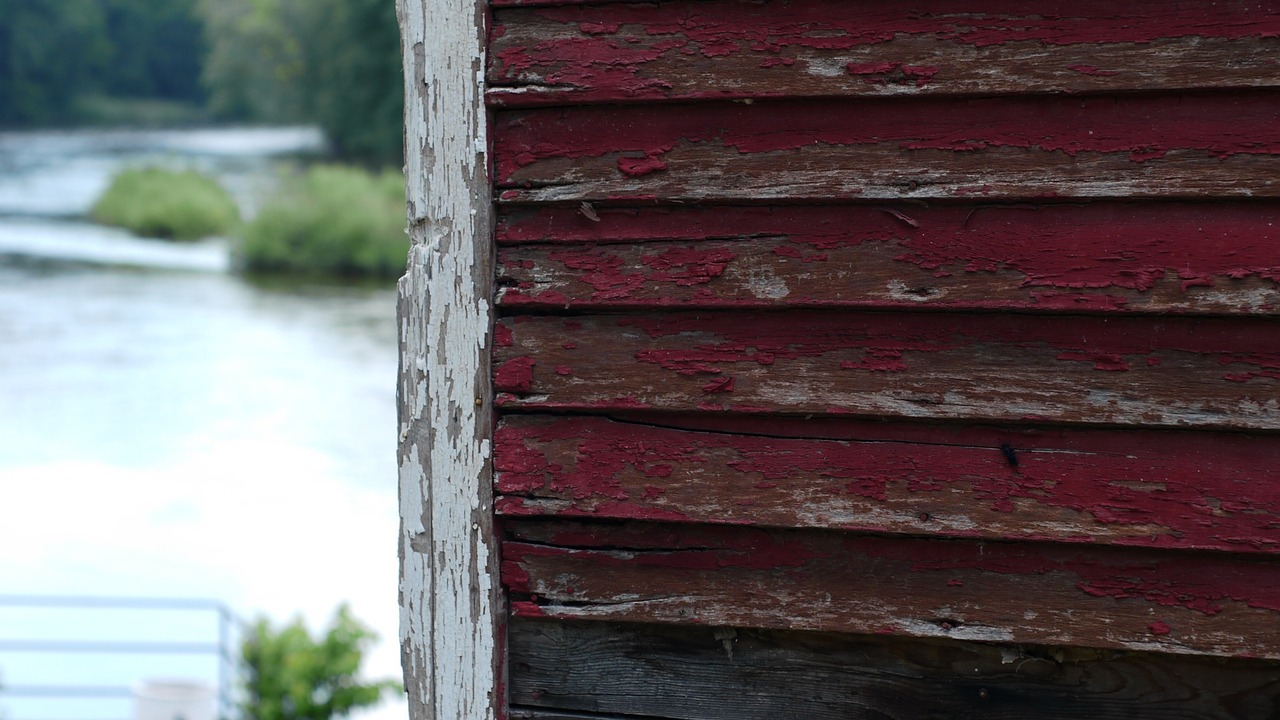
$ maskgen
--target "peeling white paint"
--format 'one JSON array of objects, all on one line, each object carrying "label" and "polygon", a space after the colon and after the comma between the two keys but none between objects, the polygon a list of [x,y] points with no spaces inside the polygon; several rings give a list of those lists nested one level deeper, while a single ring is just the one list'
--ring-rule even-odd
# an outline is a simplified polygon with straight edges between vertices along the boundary
[{"label": "peeling white paint", "polygon": [[834,56],[827,58],[812,58],[807,61],[806,69],[809,74],[825,78],[843,77],[847,72],[847,66],[852,58]]},{"label": "peeling white paint", "polygon": [[791,291],[784,279],[776,275],[770,267],[751,267],[745,285],[755,298],[775,300],[784,298],[789,296]]},{"label": "peeling white paint", "polygon": [[401,346],[400,409],[401,578],[400,589],[402,661],[412,720],[476,720],[496,718],[503,699],[498,696],[497,573],[491,514],[491,392],[489,381],[491,250],[490,188],[486,171],[486,116],[483,104],[483,47],[485,6],[472,0],[398,0],[404,52],[407,213],[412,246],[399,288],[399,319]]}]

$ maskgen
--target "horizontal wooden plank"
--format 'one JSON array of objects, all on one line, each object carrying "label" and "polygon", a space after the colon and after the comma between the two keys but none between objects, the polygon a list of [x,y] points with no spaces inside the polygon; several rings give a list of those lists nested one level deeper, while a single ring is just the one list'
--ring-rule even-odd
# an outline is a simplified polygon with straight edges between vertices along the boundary
[{"label": "horizontal wooden plank", "polygon": [[1263,430],[1280,429],[1280,333],[1274,320],[1246,318],[1043,317],[1011,314],[795,312],[785,313],[678,313],[632,316],[521,316],[500,320],[497,330],[495,383],[500,407],[510,408],[815,414],[1005,422],[1109,424]]},{"label": "horizontal wooden plank", "polygon": [[1280,672],[1274,663],[1160,656],[1150,654],[881,638],[800,632],[514,619],[510,625],[511,702],[546,709],[547,715],[522,708],[512,717],[594,719],[549,708],[572,708],[630,718],[639,715],[686,720],[741,720],[749,717],[776,720],[845,720],[849,718],[879,718],[883,720],[954,720],[959,717],[992,720],[1078,720],[1083,717],[1104,720],[1201,720],[1205,718],[1271,719],[1280,695]]},{"label": "horizontal wooden plank", "polygon": [[891,4],[862,2],[844,3],[838,10],[820,0],[773,0],[746,5],[730,0],[596,5],[530,9],[500,9],[495,13],[489,57],[489,101],[501,105],[770,96],[815,97],[896,95],[1113,92],[1275,86],[1280,82],[1280,8],[1253,0],[1172,3],[1156,0],[1118,4],[985,1],[967,3],[962,10],[943,0]]},{"label": "horizontal wooden plank", "polygon": [[513,308],[755,308],[781,305],[815,307],[932,307],[952,309],[1031,309],[1051,311],[1280,314],[1280,205],[1272,203],[1099,203],[1080,205],[981,205],[949,206],[873,205],[681,208],[551,207],[507,212],[498,227],[499,251],[500,304]]},{"label": "horizontal wooden plank", "polygon": [[527,706],[511,706],[506,716],[511,720],[668,720],[656,716],[640,715],[630,712],[624,715],[607,714],[567,710],[549,709]]},{"label": "horizontal wooden plank", "polygon": [[[494,436],[496,512],[513,516],[548,515],[786,527],[825,528],[988,539],[1022,539],[1275,553],[1280,547],[1280,436],[1254,437],[1205,433],[1144,433],[1032,431],[986,428],[962,435],[936,430],[936,439],[839,440],[686,430],[591,417],[506,416]],[[855,437],[865,429],[857,424],[775,420],[769,428]]]},{"label": "horizontal wooden plank", "polygon": [[773,101],[655,106],[555,108],[499,113],[495,122],[496,182],[501,200],[578,202],[616,199],[743,202],[905,198],[1198,197],[1280,197],[1280,93],[1241,92],[1230,95],[999,98],[961,101],[930,99],[854,101]]},{"label": "horizontal wooden plank", "polygon": [[505,526],[512,539],[503,545],[502,578],[517,616],[808,630],[1124,649],[1169,653],[1280,658],[1280,563],[1274,558],[1124,548],[862,536],[818,531],[699,526],[508,520]]}]

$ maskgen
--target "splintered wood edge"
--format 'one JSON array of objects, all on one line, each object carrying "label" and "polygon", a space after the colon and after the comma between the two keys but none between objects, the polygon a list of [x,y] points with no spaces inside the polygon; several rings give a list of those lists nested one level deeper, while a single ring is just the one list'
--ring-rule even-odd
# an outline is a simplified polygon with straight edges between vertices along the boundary
[{"label": "splintered wood edge", "polygon": [[400,585],[402,665],[412,720],[487,720],[501,716],[500,614],[496,542],[493,534],[491,478],[492,396],[489,365],[493,265],[491,195],[487,174],[487,118],[482,100],[486,3],[470,0],[398,0],[405,79],[406,171],[410,249],[406,274],[399,282],[400,377],[398,386],[401,580]]}]

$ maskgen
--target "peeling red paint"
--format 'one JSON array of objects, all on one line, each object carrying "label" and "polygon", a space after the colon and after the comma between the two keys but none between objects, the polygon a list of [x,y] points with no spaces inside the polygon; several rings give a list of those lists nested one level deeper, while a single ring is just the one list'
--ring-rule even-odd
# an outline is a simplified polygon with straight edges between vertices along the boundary
[{"label": "peeling red paint", "polygon": [[[536,347],[550,367],[567,360],[576,368],[573,381],[560,380],[552,372],[534,373],[528,408],[696,410],[781,413],[844,413],[890,417],[931,417],[1013,422],[1138,423],[1161,426],[1267,430],[1276,428],[1275,396],[1267,390],[1280,355],[1280,339],[1267,320],[1118,317],[1102,322],[1084,316],[1038,317],[1014,314],[844,313],[795,310],[755,314],[745,323],[741,314],[724,312],[581,316],[582,330],[566,332],[563,321],[544,317],[512,324],[517,350],[497,350],[500,362]],[[737,404],[719,408],[698,408],[708,377],[733,374]],[[587,356],[562,356],[558,346],[566,339],[591,342],[603,350]],[[1229,363],[1234,377],[1242,370],[1259,374],[1242,393],[1218,368]],[[870,378],[851,369],[896,371],[892,380]],[[1142,362],[1155,354],[1165,359],[1157,366]],[[626,398],[626,406],[613,406],[611,398]]]},{"label": "peeling red paint", "polygon": [[917,66],[905,65],[900,62],[872,62],[870,63],[850,63],[845,67],[850,74],[862,76],[865,82],[873,84],[886,84],[906,82],[911,82],[918,87],[926,85],[939,70],[937,66]]},{"label": "peeling red paint", "polygon": [[659,153],[653,153],[640,158],[628,157],[620,157],[617,162],[618,168],[624,175],[632,177],[640,177],[658,171],[667,169],[667,164],[660,158]]},{"label": "peeling red paint", "polygon": [[[678,17],[670,4],[598,3],[508,13],[551,30],[535,43],[499,9],[488,79],[541,110],[495,112],[493,130],[500,258],[494,380],[500,422],[494,436],[494,512],[507,517],[501,570],[513,614],[567,616],[596,601],[595,616],[641,621],[707,622],[660,613],[707,588],[728,588],[768,602],[719,608],[731,591],[704,592],[699,607],[741,613],[746,627],[790,627],[934,634],[984,626],[990,587],[1002,588],[1015,615],[984,627],[1016,639],[1280,657],[1280,636],[1220,638],[1280,613],[1280,497],[1273,409],[1280,384],[1280,340],[1273,321],[1239,316],[1280,314],[1280,203],[1264,172],[1280,153],[1280,101],[1255,49],[1280,36],[1280,16],[1251,0],[1222,0],[1209,20],[1193,3],[1083,1],[1066,10],[1011,0],[982,0],[959,11],[943,0],[834,13],[820,0],[748,3],[708,0]],[[1153,70],[1149,87],[1134,87],[1144,44],[1167,41],[1151,57],[1201,41],[1254,66],[1256,77],[1222,66],[1222,93]],[[955,80],[981,63],[993,78],[1028,51],[1038,55],[1037,85],[983,94]],[[829,591],[844,581],[902,588],[901,605],[927,594],[932,605],[895,617],[866,599]],[[745,183],[754,171],[760,194],[701,195],[679,183]],[[1060,633],[1021,614],[1031,597],[1059,604]],[[1199,170],[1157,204],[1133,200],[1188,167]],[[803,74],[841,87],[831,92],[809,84],[791,100],[766,96]],[[657,67],[675,60],[708,86],[691,93]],[[714,81],[734,58],[744,74],[776,87]],[[767,192],[790,169],[805,174],[804,191]],[[612,578],[662,578],[673,587],[646,582],[594,596]],[[884,196],[929,198],[931,206],[872,207]],[[1195,432],[1138,432],[1118,424],[1201,428]],[[1090,634],[1073,634],[1086,616],[1107,618]],[[843,628],[838,613],[882,613]],[[553,414],[571,411],[617,416],[629,422]],[[1045,182],[1000,179],[1043,169]],[[633,314],[642,307],[713,311]],[[674,206],[699,199],[757,204]],[[1069,206],[1073,194],[1115,199]],[[757,526],[821,528],[766,532]],[[573,306],[574,320],[548,317]]]},{"label": "peeling red paint", "polygon": [[[1022,43],[1040,49],[1087,44],[1144,43],[1190,36],[1231,40],[1280,36],[1276,15],[1244,0],[1217,5],[1211,18],[1194,6],[1173,7],[1153,0],[1123,7],[1073,6],[1067,14],[1056,6],[1037,13],[1032,6],[993,2],[959,11],[940,2],[898,7],[862,8],[850,15],[834,14],[818,0],[800,0],[788,3],[766,2],[750,8],[734,2],[701,2],[697,11],[675,21],[668,5],[607,4],[538,9],[532,15],[545,26],[542,35],[500,44],[489,80],[496,85],[528,83],[570,90],[577,100],[652,99],[736,94],[731,84],[724,88],[672,90],[672,64],[684,55],[713,59],[741,56],[752,66],[808,65],[793,56],[816,52],[837,53],[877,45],[888,47],[880,56],[898,57],[894,40],[931,39],[937,44],[932,53],[909,50],[904,59],[849,62],[849,71],[873,82],[911,82],[923,87],[940,68],[915,64],[905,58],[934,59],[950,47],[990,48]],[[1064,69],[1088,77],[1109,77],[1118,72],[1076,62]],[[536,94],[502,96],[508,102],[537,102]],[[516,14],[511,21],[521,25],[529,15]],[[541,4],[508,0],[497,5]],[[580,34],[576,37],[563,37],[571,27]]]},{"label": "peeling red paint", "polygon": [[1096,76],[1113,76],[1121,74],[1117,71],[1109,71],[1100,69],[1096,66],[1084,64],[1076,64],[1068,66],[1071,70],[1087,75]]},{"label": "peeling red paint", "polygon": [[775,247],[772,251],[774,254],[782,257],[786,257],[798,260],[803,263],[820,262],[826,262],[829,258],[828,253],[816,253],[808,254],[800,247],[788,245]]},{"label": "peeling red paint", "polygon": [[[1228,97],[1209,96],[1098,98],[1027,97],[979,99],[948,103],[930,100],[828,101],[790,102],[766,113],[739,104],[699,103],[672,109],[660,106],[596,107],[514,112],[498,116],[494,152],[499,186],[521,181],[520,170],[544,160],[587,158],[618,154],[618,167],[628,174],[643,174],[667,168],[671,160],[658,157],[678,146],[709,145],[744,154],[792,151],[810,147],[882,144],[909,150],[977,151],[990,148],[1016,148],[1073,157],[1085,153],[1123,153],[1148,163],[1154,149],[1217,157],[1280,154],[1280,98],[1269,92],[1240,91]],[[777,124],[778,113],[788,117],[786,125]],[[857,124],[845,121],[852,112],[858,116]]]},{"label": "peeling red paint", "polygon": [[497,325],[494,329],[494,340],[495,346],[500,348],[511,347],[513,343],[513,334],[509,327],[502,325]]},{"label": "peeling red paint", "polygon": [[1099,370],[1117,370],[1127,356],[1139,355],[1144,358],[1156,352],[1177,351],[1216,357],[1218,364],[1249,364],[1265,369],[1280,369],[1280,338],[1266,319],[1243,319],[1219,322],[1172,317],[1154,323],[1144,318],[1114,318],[1105,324],[1079,317],[1031,318],[1009,314],[980,317],[936,314],[906,315],[887,313],[836,314],[799,310],[786,313],[759,313],[748,323],[735,322],[739,317],[728,313],[676,313],[632,316],[597,320],[597,327],[604,325],[638,329],[654,340],[682,336],[696,339],[687,347],[638,349],[635,358],[687,374],[722,372],[714,363],[750,363],[769,366],[778,360],[820,355],[841,349],[855,349],[887,357],[908,352],[940,352],[979,343],[1005,344],[1027,348],[1045,346],[1058,349],[1062,361],[1092,361]]},{"label": "peeling red paint", "polygon": [[867,351],[866,356],[859,362],[841,362],[840,367],[844,369],[860,369],[887,372],[900,372],[909,369],[903,360],[901,351],[892,349],[873,349]]},{"label": "peeling red paint", "polygon": [[702,391],[705,394],[733,393],[735,382],[733,376],[721,378],[715,379],[703,386]]},{"label": "peeling red paint", "polygon": [[521,601],[513,600],[509,602],[510,612],[517,617],[545,617],[546,614],[538,603],[531,601]]},{"label": "peeling red paint", "polygon": [[1110,371],[1129,371],[1129,363],[1120,355],[1114,353],[1100,352],[1063,352],[1056,357],[1061,360],[1089,362],[1094,364],[1094,369]]},{"label": "peeling red paint", "polygon": [[[520,564],[509,586],[518,587],[525,576],[531,589],[605,610],[620,596],[628,598],[621,613],[663,611],[645,600],[669,598],[672,586],[706,612],[735,613],[735,625],[865,631],[891,620],[925,620],[945,629],[971,624],[1003,629],[1014,642],[1031,640],[1110,645],[1144,644],[1174,621],[1179,626],[1178,649],[1217,653],[1228,647],[1278,655],[1277,635],[1263,631],[1246,639],[1245,629],[1274,621],[1280,609],[1280,569],[1275,564],[1217,555],[1184,555],[1173,562],[1167,553],[1123,548],[1091,548],[1089,552],[1042,543],[984,543],[745,528],[669,527],[635,524],[604,527],[563,523],[557,530],[529,529],[542,545],[525,545],[520,528],[504,547]],[[960,596],[953,614],[938,618],[936,607]],[[1049,622],[1026,624],[1024,612],[1031,606]],[[901,595],[888,605],[867,600],[895,590]],[[785,597],[784,603],[743,603],[742,598]],[[957,587],[981,586],[983,593],[957,596]],[[1152,620],[1150,612],[1162,608],[1165,619]]]},{"label": "peeling red paint", "polygon": [[642,260],[643,264],[653,269],[648,279],[664,282],[673,282],[678,285],[689,285],[704,284],[721,275],[728,263],[737,256],[733,253],[724,249],[712,249],[670,248]]},{"label": "peeling red paint", "polygon": [[[587,300],[662,304],[737,303],[760,305],[776,301],[714,289],[710,295],[689,298],[665,289],[685,283],[717,283],[741,254],[726,244],[714,250],[654,243],[685,237],[702,240],[780,238],[762,245],[777,255],[817,262],[844,248],[899,248],[898,261],[931,272],[985,271],[1014,274],[1013,289],[951,299],[956,293],[937,293],[931,304],[999,308],[1034,307],[1053,310],[1119,312],[1142,309],[1143,296],[1155,295],[1184,303],[1179,311],[1195,311],[1204,300],[1197,294],[1212,284],[1217,308],[1257,313],[1279,311],[1267,298],[1280,291],[1280,209],[1272,202],[1159,206],[1097,202],[1086,206],[974,206],[914,208],[908,216],[914,226],[883,208],[857,206],[685,209],[600,208],[600,223],[584,223],[578,214],[556,208],[502,217],[497,235],[501,243],[594,243],[591,247],[554,249],[548,257],[574,271],[598,292]],[[689,269],[653,272],[622,264],[620,252],[605,247],[620,242],[647,242],[640,266],[672,253],[690,254]],[[830,296],[814,303],[911,304],[911,300],[890,301],[880,296],[843,300]],[[508,301],[564,304],[563,293],[544,299],[540,293],[508,295]],[[1250,288],[1274,288],[1260,299]],[[992,277],[1001,289],[1011,283]]]},{"label": "peeling red paint", "polygon": [[900,63],[888,62],[874,62],[872,63],[860,63],[862,64],[851,63],[847,65],[847,71],[852,74],[861,75],[876,75],[889,73],[901,65]]},{"label": "peeling red paint", "polygon": [[[1038,6],[1015,0],[984,0],[961,11],[943,0],[921,0],[908,5],[865,7],[847,17],[830,12],[830,6],[817,0],[795,0],[785,3],[762,3],[751,7],[732,2],[707,3],[698,15],[674,21],[664,6],[603,4],[538,9],[538,16],[566,23],[598,22],[634,26],[648,35],[682,34],[694,43],[759,48],[775,52],[789,46],[847,49],[856,45],[882,43],[899,34],[934,35],[954,42],[979,46],[1030,41],[1051,45],[1148,42],[1159,38],[1186,35],[1205,37],[1237,38],[1251,35],[1280,36],[1280,20],[1273,14],[1259,11],[1257,4],[1242,1],[1222,3],[1211,18],[1196,4],[1171,5],[1153,0],[1131,2],[1122,7],[1097,0],[1072,4],[1070,12],[1032,12]],[[552,4],[513,0],[495,0],[494,6]],[[781,14],[788,22],[782,27],[773,19]]]},{"label": "peeling red paint", "polygon": [[535,358],[527,355],[506,360],[495,371],[495,384],[501,392],[527,393],[532,390],[533,378],[533,369],[536,364]]},{"label": "peeling red paint", "polygon": [[[1005,440],[1001,430],[939,432],[917,438],[903,425],[834,425],[833,437],[870,436],[866,442],[760,437],[740,420],[725,429],[747,435],[691,432],[589,418],[569,418],[548,422],[514,419],[504,422],[494,437],[498,492],[567,498],[599,515],[598,496],[642,495],[634,508],[683,509],[689,521],[794,524],[825,509],[805,489],[830,480],[846,481],[845,489],[863,496],[934,507],[934,515],[971,517],[984,506],[999,512],[1019,512],[1022,524],[1041,516],[1056,526],[1080,528],[1065,541],[1266,552],[1280,551],[1280,490],[1276,490],[1274,460],[1280,453],[1274,440],[1223,435],[1114,432],[1036,433],[1015,441],[1020,462],[1014,473],[998,448]],[[765,423],[768,433],[822,433],[823,424],[774,420]],[[1034,524],[986,530],[993,538],[1035,535]],[[731,511],[728,505],[749,494],[763,510],[742,514]],[[905,513],[901,530],[910,530],[918,512]],[[662,468],[664,482],[654,483],[653,468]],[[886,529],[880,525],[857,524],[858,529]],[[688,485],[694,471],[701,479],[698,486]],[[562,465],[550,462],[546,454],[554,452]],[[659,497],[649,488],[665,489]]]}]

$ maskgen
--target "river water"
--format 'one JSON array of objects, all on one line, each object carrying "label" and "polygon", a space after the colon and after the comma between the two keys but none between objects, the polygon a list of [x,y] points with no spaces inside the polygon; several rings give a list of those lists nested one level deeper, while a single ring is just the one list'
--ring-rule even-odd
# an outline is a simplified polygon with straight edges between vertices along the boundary
[{"label": "river water", "polygon": [[[0,594],[212,598],[226,603],[242,617],[266,616],[278,622],[299,614],[315,629],[343,602],[384,638],[367,664],[372,677],[397,676],[396,623],[395,325],[393,289],[252,282],[230,272],[226,240],[179,246],[93,225],[82,217],[117,169],[142,163],[197,168],[215,175],[252,214],[294,153],[319,150],[321,140],[313,129],[0,133]],[[158,622],[155,613],[57,612],[7,607],[0,601],[0,686],[127,684],[154,675],[209,676],[209,666],[188,658],[55,658],[48,652],[4,651],[5,641],[43,639],[209,641],[207,622]],[[55,701],[0,692],[0,715],[10,720],[122,720],[131,713],[127,697]],[[403,718],[403,704],[392,702],[374,715]]]}]

